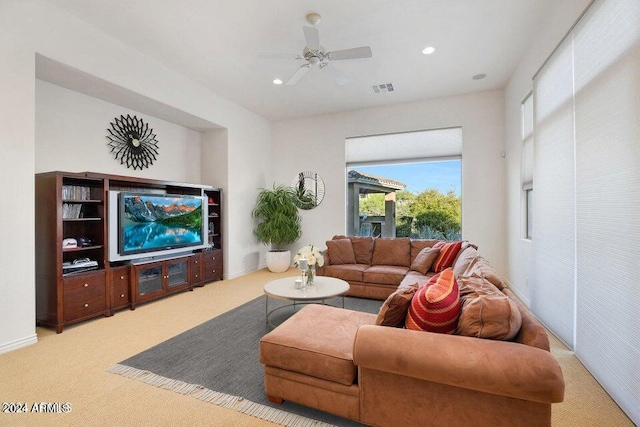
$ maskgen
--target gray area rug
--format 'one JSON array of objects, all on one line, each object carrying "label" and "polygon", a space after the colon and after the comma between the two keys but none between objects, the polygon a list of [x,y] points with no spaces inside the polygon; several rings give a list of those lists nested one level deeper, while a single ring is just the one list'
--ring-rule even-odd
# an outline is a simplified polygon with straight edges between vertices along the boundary
[{"label": "gray area rug", "polygon": [[[360,426],[361,424],[317,410],[286,401],[281,406],[269,402],[264,392],[264,367],[259,362],[259,340],[268,330],[265,323],[265,297],[261,296],[240,306],[121,362],[109,370],[114,373],[137,379],[153,385],[175,391],[287,426],[312,425]],[[345,297],[345,308],[364,312],[377,313],[383,301]],[[283,308],[270,317],[270,321],[277,324],[293,313],[293,308]],[[285,305],[284,302],[269,298],[269,309]],[[342,306],[340,298],[330,301],[336,305]]]}]

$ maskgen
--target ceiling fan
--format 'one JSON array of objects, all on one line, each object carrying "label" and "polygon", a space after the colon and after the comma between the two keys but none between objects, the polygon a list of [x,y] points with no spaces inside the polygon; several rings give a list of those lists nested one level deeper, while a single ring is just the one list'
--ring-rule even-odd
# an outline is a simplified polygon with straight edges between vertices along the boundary
[{"label": "ceiling fan", "polygon": [[343,85],[349,82],[349,78],[334,67],[330,65],[331,61],[351,59],[372,58],[371,48],[367,46],[341,50],[327,52],[320,44],[319,37],[319,32],[316,26],[321,22],[321,15],[314,13],[310,13],[306,16],[306,20],[314,27],[303,26],[303,31],[306,43],[306,47],[303,50],[302,55],[272,54],[259,55],[264,58],[289,58],[298,60],[302,59],[307,61],[297,69],[289,78],[284,85],[295,85],[312,67],[317,65],[319,69],[326,70],[339,85]]}]

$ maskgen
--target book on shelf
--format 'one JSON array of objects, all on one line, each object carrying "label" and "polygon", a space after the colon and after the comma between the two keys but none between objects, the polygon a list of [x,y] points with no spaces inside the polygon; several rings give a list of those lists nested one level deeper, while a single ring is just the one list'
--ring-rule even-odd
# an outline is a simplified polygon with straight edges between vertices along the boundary
[{"label": "book on shelf", "polygon": [[62,185],[62,198],[66,200],[91,200],[91,188],[86,186],[68,185]]},{"label": "book on shelf", "polygon": [[74,203],[63,203],[62,210],[62,215],[63,219],[76,219],[80,218],[82,205]]}]

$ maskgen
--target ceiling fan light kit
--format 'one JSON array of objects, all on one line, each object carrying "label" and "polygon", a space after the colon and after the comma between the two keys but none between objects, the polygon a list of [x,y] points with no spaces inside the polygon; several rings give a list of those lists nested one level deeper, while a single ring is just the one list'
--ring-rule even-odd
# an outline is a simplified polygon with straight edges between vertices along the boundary
[{"label": "ceiling fan light kit", "polygon": [[302,55],[259,55],[262,57],[268,57],[280,59],[284,57],[289,57],[297,59],[303,59],[307,62],[300,66],[283,85],[290,86],[295,85],[313,66],[317,66],[321,70],[325,70],[339,85],[343,85],[349,82],[349,78],[338,70],[331,66],[329,62],[338,60],[372,58],[371,48],[367,46],[341,50],[327,52],[324,47],[320,45],[319,31],[316,27],[322,19],[320,14],[313,12],[306,15],[306,21],[314,27],[303,26],[303,33],[305,38],[306,46],[303,50]]},{"label": "ceiling fan light kit", "polygon": [[307,13],[306,18],[307,22],[314,26],[318,25],[321,21],[321,19],[322,19],[320,14],[313,12],[308,14]]}]

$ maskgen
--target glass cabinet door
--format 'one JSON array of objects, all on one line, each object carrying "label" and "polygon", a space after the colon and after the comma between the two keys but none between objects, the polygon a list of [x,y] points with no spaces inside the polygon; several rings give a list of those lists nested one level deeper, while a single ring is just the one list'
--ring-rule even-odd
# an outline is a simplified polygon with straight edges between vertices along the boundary
[{"label": "glass cabinet door", "polygon": [[163,278],[162,265],[157,265],[145,268],[144,268],[137,271],[138,277],[138,295],[144,295],[148,293],[155,292],[163,290]]},{"label": "glass cabinet door", "polygon": [[186,284],[189,280],[188,271],[188,259],[186,258],[184,259],[168,262],[167,263],[167,274],[168,286],[169,288],[177,286]]}]

